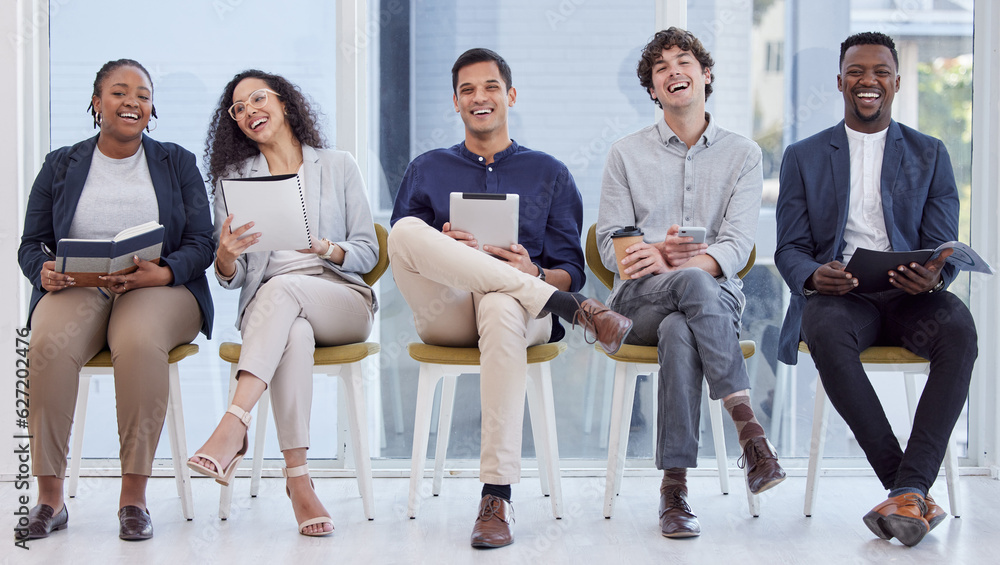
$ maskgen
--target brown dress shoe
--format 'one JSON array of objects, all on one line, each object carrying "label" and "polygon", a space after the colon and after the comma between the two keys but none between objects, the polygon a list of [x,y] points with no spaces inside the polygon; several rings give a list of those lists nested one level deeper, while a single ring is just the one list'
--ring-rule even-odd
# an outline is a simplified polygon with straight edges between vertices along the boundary
[{"label": "brown dress shoe", "polygon": [[[578,324],[584,328],[586,341],[590,343],[599,342],[601,346],[608,354],[615,354],[620,348],[632,327],[632,320],[611,310],[595,299],[589,298],[582,303],[574,315],[572,323],[574,327]],[[592,334],[593,340],[589,339]]]},{"label": "brown dress shoe", "polygon": [[920,542],[930,529],[928,522],[923,517],[928,511],[928,507],[923,496],[911,493],[889,498],[868,512],[863,518],[864,522],[875,535],[882,539],[888,540],[896,536],[903,545],[912,546]]},{"label": "brown dress shoe", "polygon": [[786,478],[786,474],[778,463],[778,458],[763,435],[749,440],[744,447],[743,454],[736,464],[741,468],[747,467],[747,481],[752,494],[758,494],[767,490],[781,482]]},{"label": "brown dress shoe", "polygon": [[929,531],[934,529],[938,525],[947,517],[947,513],[941,507],[937,505],[930,495],[929,495],[924,498],[927,510],[922,517],[927,521],[929,527]]},{"label": "brown dress shoe", "polygon": [[153,537],[153,529],[150,516],[148,511],[133,505],[121,507],[118,514],[120,521],[120,540],[137,541],[149,539]]},{"label": "brown dress shoe", "polygon": [[65,503],[59,513],[55,513],[51,506],[44,504],[38,504],[30,510],[27,518],[28,520],[26,528],[15,528],[15,538],[31,540],[46,538],[53,531],[61,530],[66,528],[68,523],[68,511]]},{"label": "brown dress shoe", "polygon": [[488,495],[483,496],[480,504],[478,516],[471,537],[471,546],[478,548],[493,548],[502,547],[513,543],[513,535],[509,525],[514,521],[512,506],[510,502],[494,495]]},{"label": "brown dress shoe", "polygon": [[687,501],[687,489],[682,486],[676,486],[661,493],[659,508],[659,519],[662,536],[672,538],[682,538],[699,536],[701,532],[699,523]]}]

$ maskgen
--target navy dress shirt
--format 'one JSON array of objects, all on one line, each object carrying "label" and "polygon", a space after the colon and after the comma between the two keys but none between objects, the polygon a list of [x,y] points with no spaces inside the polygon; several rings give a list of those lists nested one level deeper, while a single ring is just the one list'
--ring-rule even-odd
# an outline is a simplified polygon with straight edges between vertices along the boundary
[{"label": "navy dress shirt", "polygon": [[[436,149],[420,155],[409,164],[397,194],[391,219],[391,224],[404,217],[413,216],[440,230],[449,219],[450,192],[506,193],[519,195],[519,244],[525,247],[532,260],[546,269],[562,269],[571,276],[570,291],[579,291],[585,282],[584,257],[581,245],[582,215],[582,198],[572,176],[564,164],[548,154],[523,147],[514,142],[507,149],[494,155],[494,162],[487,165],[484,158],[469,151],[462,142],[449,148]],[[556,320],[553,325],[552,342],[561,339],[565,332]]]}]

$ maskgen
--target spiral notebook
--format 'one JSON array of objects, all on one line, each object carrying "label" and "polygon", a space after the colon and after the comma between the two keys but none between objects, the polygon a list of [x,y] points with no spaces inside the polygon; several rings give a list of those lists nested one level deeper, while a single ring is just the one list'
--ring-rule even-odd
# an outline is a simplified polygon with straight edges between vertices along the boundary
[{"label": "spiral notebook", "polygon": [[247,250],[252,252],[307,249],[311,247],[311,235],[306,208],[305,197],[299,174],[233,179],[221,179],[221,192],[227,215],[232,214],[234,218],[230,225],[233,231],[251,221],[255,224],[241,239],[252,233],[262,233],[259,241]]}]

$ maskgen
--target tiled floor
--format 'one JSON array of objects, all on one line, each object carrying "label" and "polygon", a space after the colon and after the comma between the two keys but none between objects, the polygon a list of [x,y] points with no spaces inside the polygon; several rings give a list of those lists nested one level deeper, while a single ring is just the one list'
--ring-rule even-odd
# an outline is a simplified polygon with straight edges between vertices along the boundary
[{"label": "tiled floor", "polygon": [[[719,493],[717,477],[701,476],[690,479],[691,502],[702,523],[703,536],[685,540],[665,539],[659,534],[656,515],[658,477],[626,477],[613,519],[602,518],[603,478],[564,478],[565,512],[563,519],[554,521],[548,500],[541,497],[537,480],[527,479],[514,489],[516,542],[510,547],[484,551],[472,549],[468,543],[481,485],[474,479],[446,478],[440,497],[424,499],[417,520],[406,519],[407,479],[375,478],[376,518],[366,521],[354,478],[316,479],[317,489],[332,514],[337,531],[329,538],[307,538],[297,534],[281,479],[264,479],[259,497],[250,499],[247,480],[238,482],[232,517],[224,522],[217,519],[219,485],[208,479],[193,480],[196,516],[192,522],[184,521],[172,479],[152,479],[148,494],[156,535],[148,542],[124,542],[117,539],[117,478],[83,478],[78,498],[69,501],[70,526],[46,539],[30,542],[30,552],[14,548],[11,541],[0,553],[1,563],[147,564],[222,563],[501,563],[589,564],[594,563],[738,563],[742,564],[901,563],[995,564],[1000,548],[1000,519],[993,509],[1000,504],[1000,482],[989,477],[962,477],[964,514],[960,519],[949,518],[915,548],[876,539],[863,524],[860,517],[885,495],[873,477],[824,477],[813,518],[801,515],[804,477],[792,477],[762,497],[761,517],[751,518],[741,491],[725,497]],[[12,483],[1,483],[0,506],[9,525],[17,492]],[[936,494],[939,503],[948,501],[942,485]]]}]

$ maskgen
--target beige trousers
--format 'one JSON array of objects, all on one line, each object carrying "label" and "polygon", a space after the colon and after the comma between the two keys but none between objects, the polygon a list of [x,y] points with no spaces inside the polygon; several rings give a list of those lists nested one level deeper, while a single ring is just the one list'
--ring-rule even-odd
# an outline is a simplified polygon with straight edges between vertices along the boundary
[{"label": "beige trousers", "polygon": [[33,312],[29,357],[31,387],[29,429],[33,437],[31,452],[34,475],[64,478],[81,367],[106,345],[110,348],[113,364],[122,474],[149,475],[166,413],[168,394],[168,354],[171,349],[195,338],[202,324],[202,317],[194,296],[184,286],[143,288],[107,298],[95,288],[70,288],[44,295]]},{"label": "beige trousers", "polygon": [[369,288],[349,283],[332,273],[326,272],[320,275],[283,274],[273,277],[260,286],[245,311],[241,326],[243,341],[238,369],[248,372],[268,384],[280,450],[309,447],[309,429],[313,391],[313,356],[316,345],[328,346],[362,342],[369,336],[373,324],[372,295]]},{"label": "beige trousers", "polygon": [[546,302],[556,289],[536,278],[516,270],[492,257],[456,241],[416,218],[403,218],[398,221],[390,232],[388,250],[394,278],[400,291],[413,311],[417,333],[426,344],[455,347],[479,347],[481,351],[481,393],[482,427],[480,481],[492,484],[514,484],[520,480],[521,445],[527,370],[526,351],[527,346],[548,342],[551,331],[551,316],[539,317]]}]

